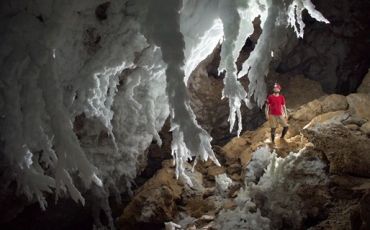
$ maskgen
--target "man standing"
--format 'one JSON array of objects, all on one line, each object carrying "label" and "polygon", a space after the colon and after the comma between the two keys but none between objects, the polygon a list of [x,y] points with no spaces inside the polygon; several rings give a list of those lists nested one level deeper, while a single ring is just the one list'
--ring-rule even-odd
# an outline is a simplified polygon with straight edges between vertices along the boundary
[{"label": "man standing", "polygon": [[288,126],[287,121],[288,116],[285,103],[285,98],[282,94],[280,96],[281,86],[275,82],[273,90],[273,94],[269,95],[266,101],[267,104],[265,110],[266,118],[269,122],[271,130],[271,142],[274,143],[275,137],[275,133],[278,123],[283,127],[281,138],[285,138],[284,137],[288,130]]}]

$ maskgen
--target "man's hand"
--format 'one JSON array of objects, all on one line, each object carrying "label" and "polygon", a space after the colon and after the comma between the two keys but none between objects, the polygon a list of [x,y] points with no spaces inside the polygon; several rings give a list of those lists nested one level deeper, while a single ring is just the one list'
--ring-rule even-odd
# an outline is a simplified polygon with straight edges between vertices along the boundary
[{"label": "man's hand", "polygon": [[266,118],[266,120],[269,120],[269,114],[265,114]]}]

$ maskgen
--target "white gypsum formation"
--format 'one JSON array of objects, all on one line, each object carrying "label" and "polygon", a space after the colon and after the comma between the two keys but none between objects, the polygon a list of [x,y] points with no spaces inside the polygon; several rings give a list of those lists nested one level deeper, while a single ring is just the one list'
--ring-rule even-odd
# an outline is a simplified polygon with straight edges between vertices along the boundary
[{"label": "white gypsum formation", "polygon": [[200,1],[194,0],[183,0],[183,5],[180,12],[180,28],[185,44],[184,54],[185,58],[184,67],[184,79],[186,86],[192,72],[198,65],[202,61],[207,57],[222,40],[223,36],[223,27],[222,22],[219,17],[219,13],[218,0],[204,0]]},{"label": "white gypsum formation", "polygon": [[[65,108],[61,73],[58,69],[60,64],[55,57],[52,47],[57,47],[60,43],[56,41],[59,34],[67,29],[60,23],[69,15],[65,15],[50,20],[48,24],[42,25],[29,13],[22,11],[25,7],[32,11],[35,6],[30,3],[13,3],[5,2],[2,8],[4,17],[2,29],[3,42],[1,48],[1,90],[5,106],[1,110],[2,114],[1,125],[1,136],[5,144],[2,158],[11,168],[8,179],[17,181],[18,192],[26,194],[29,199],[37,198],[42,208],[47,207],[43,192],[52,192],[51,188],[56,187],[56,194],[61,190],[67,191],[75,201],[79,200],[84,204],[84,199],[72,182],[71,173],[78,171],[79,175],[87,187],[93,182],[101,186],[101,181],[97,176],[97,170],[88,160],[81,147],[77,138],[73,132],[71,119],[69,111]],[[63,11],[68,9],[67,5],[56,4],[55,7]],[[16,12],[15,16],[6,18],[8,12]],[[44,13],[48,16],[53,12],[49,11]],[[22,36],[25,32],[29,36]],[[61,29],[55,31],[55,27]]]},{"label": "white gypsum formation", "polygon": [[234,1],[220,0],[219,5],[220,17],[223,24],[224,38],[221,50],[221,57],[219,69],[221,71],[226,70],[226,74],[224,80],[224,89],[222,93],[222,98],[227,98],[229,101],[229,108],[230,108],[228,120],[230,124],[230,133],[233,130],[236,118],[238,119],[238,126],[237,135],[240,135],[242,128],[241,102],[244,101],[248,107],[252,107],[247,97],[247,93],[237,78],[236,58],[237,59],[246,39],[253,31],[252,21],[258,14],[260,12],[255,10],[259,8],[252,7],[255,11],[248,11],[248,6],[245,2],[242,6],[239,1]]},{"label": "white gypsum formation", "polygon": [[[179,11],[182,5],[182,1],[178,0],[162,0],[149,3],[147,18],[144,23],[144,30],[149,39],[161,48],[164,62],[167,64],[166,74],[167,82],[167,92],[170,110],[172,138],[172,152],[176,165],[176,173],[177,177],[181,176],[189,185],[192,181],[186,176],[184,163],[192,159],[193,156],[202,160],[206,160],[209,158],[219,165],[218,161],[215,156],[210,144],[211,138],[197,123],[193,112],[190,107],[189,99],[184,79],[184,72],[182,68],[184,64],[184,41],[182,33],[180,31],[180,18]],[[159,13],[162,17],[157,17]]]},{"label": "white gypsum formation", "polygon": [[[329,23],[329,21],[323,17],[321,13],[317,11],[310,0],[287,0],[277,1],[267,0],[264,4],[267,14],[266,20],[261,20],[262,28],[262,33],[258,41],[256,46],[245,63],[243,65],[242,71],[239,72],[238,76],[241,77],[247,74],[249,79],[248,94],[248,98],[252,97],[261,108],[264,104],[266,96],[266,91],[265,78],[268,74],[272,53],[278,53],[280,47],[284,44],[285,32],[289,26],[294,26],[298,38],[303,36],[303,32],[304,24],[302,18],[302,13],[303,9],[307,9],[308,13],[317,20],[322,22]],[[299,28],[296,27],[298,23]]]},{"label": "white gypsum formation", "polygon": [[[113,2],[111,6],[108,19],[102,23],[97,21],[93,10],[101,3],[97,1],[81,1],[71,4],[67,1],[56,0],[54,1],[41,1],[36,4],[23,2],[2,2],[1,14],[5,19],[1,21],[2,25],[1,64],[1,139],[5,144],[0,160],[9,168],[4,175],[7,186],[13,180],[17,181],[18,191],[27,195],[30,200],[37,199],[42,207],[46,207],[44,192],[56,192],[58,196],[69,195],[75,200],[84,203],[84,199],[81,194],[85,190],[73,182],[75,175],[79,175],[89,189],[92,180],[99,186],[103,185],[96,175],[102,179],[106,189],[121,193],[136,176],[138,160],[154,138],[160,143],[158,133],[169,113],[165,85],[165,66],[159,49],[149,45],[143,35],[139,33],[138,15],[137,10],[126,7],[127,1]],[[85,115],[84,136],[77,138],[73,125],[76,115]],[[125,84],[118,93],[119,76],[124,69],[135,69],[122,80]],[[106,144],[100,144],[101,133],[107,133],[113,140]],[[123,9],[133,12],[128,15],[120,13]],[[44,22],[33,16],[42,15]],[[16,16],[6,17],[14,11]],[[25,7],[31,12],[24,12]],[[29,36],[23,37],[24,32]]]},{"label": "white gypsum formation", "polygon": [[[255,151],[248,167],[245,182],[246,186],[239,191],[236,199],[237,207],[232,210],[223,210],[216,216],[217,229],[225,230],[230,229],[277,229],[289,226],[290,227],[296,229],[302,228],[303,220],[307,214],[303,206],[303,201],[298,192],[307,189],[314,191],[327,185],[328,181],[328,177],[325,171],[325,163],[318,158],[307,157],[304,153],[305,149],[300,150],[298,153],[290,153],[286,158],[280,158],[267,147],[262,147]],[[261,212],[265,213],[262,217]]]}]

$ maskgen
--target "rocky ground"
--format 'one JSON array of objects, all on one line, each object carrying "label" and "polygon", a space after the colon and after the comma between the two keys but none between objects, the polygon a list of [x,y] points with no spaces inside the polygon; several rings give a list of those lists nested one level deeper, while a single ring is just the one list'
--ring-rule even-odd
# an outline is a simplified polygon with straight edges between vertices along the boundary
[{"label": "rocky ground", "polygon": [[[135,191],[133,198],[125,208],[118,221],[121,229],[163,229],[166,223],[166,229],[229,229],[234,226],[247,226],[239,229],[256,229],[250,226],[260,226],[259,229],[286,229],[370,229],[370,101],[368,82],[369,74],[360,88],[362,92],[345,96],[333,94],[328,96],[321,92],[315,93],[319,97],[308,102],[299,98],[303,91],[287,92],[288,101],[292,98],[289,120],[290,128],[285,140],[278,138],[275,145],[269,144],[269,128],[266,122],[256,130],[243,133],[240,137],[236,137],[223,146],[214,146],[222,167],[217,166],[210,162],[203,162],[196,165],[194,170],[189,162],[188,173],[194,185],[190,186],[176,179],[172,160],[162,161],[162,168],[151,178]],[[267,161],[260,161],[257,151],[276,152],[266,157]],[[254,225],[234,225],[244,217],[244,222],[255,221]],[[247,193],[251,207],[240,201],[244,199]],[[300,100],[305,102],[299,107]],[[239,220],[230,220],[239,216]],[[275,172],[270,166],[275,165]],[[289,81],[292,85],[295,81]]]}]

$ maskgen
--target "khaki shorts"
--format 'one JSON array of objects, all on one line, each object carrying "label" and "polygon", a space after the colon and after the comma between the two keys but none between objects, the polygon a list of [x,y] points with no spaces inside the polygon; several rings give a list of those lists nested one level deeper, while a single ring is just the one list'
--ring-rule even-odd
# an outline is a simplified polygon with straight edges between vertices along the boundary
[{"label": "khaki shorts", "polygon": [[270,113],[269,118],[270,129],[271,128],[277,128],[278,123],[279,124],[283,127],[288,127],[288,124],[285,118],[283,117],[285,116],[281,116],[271,115]]}]

